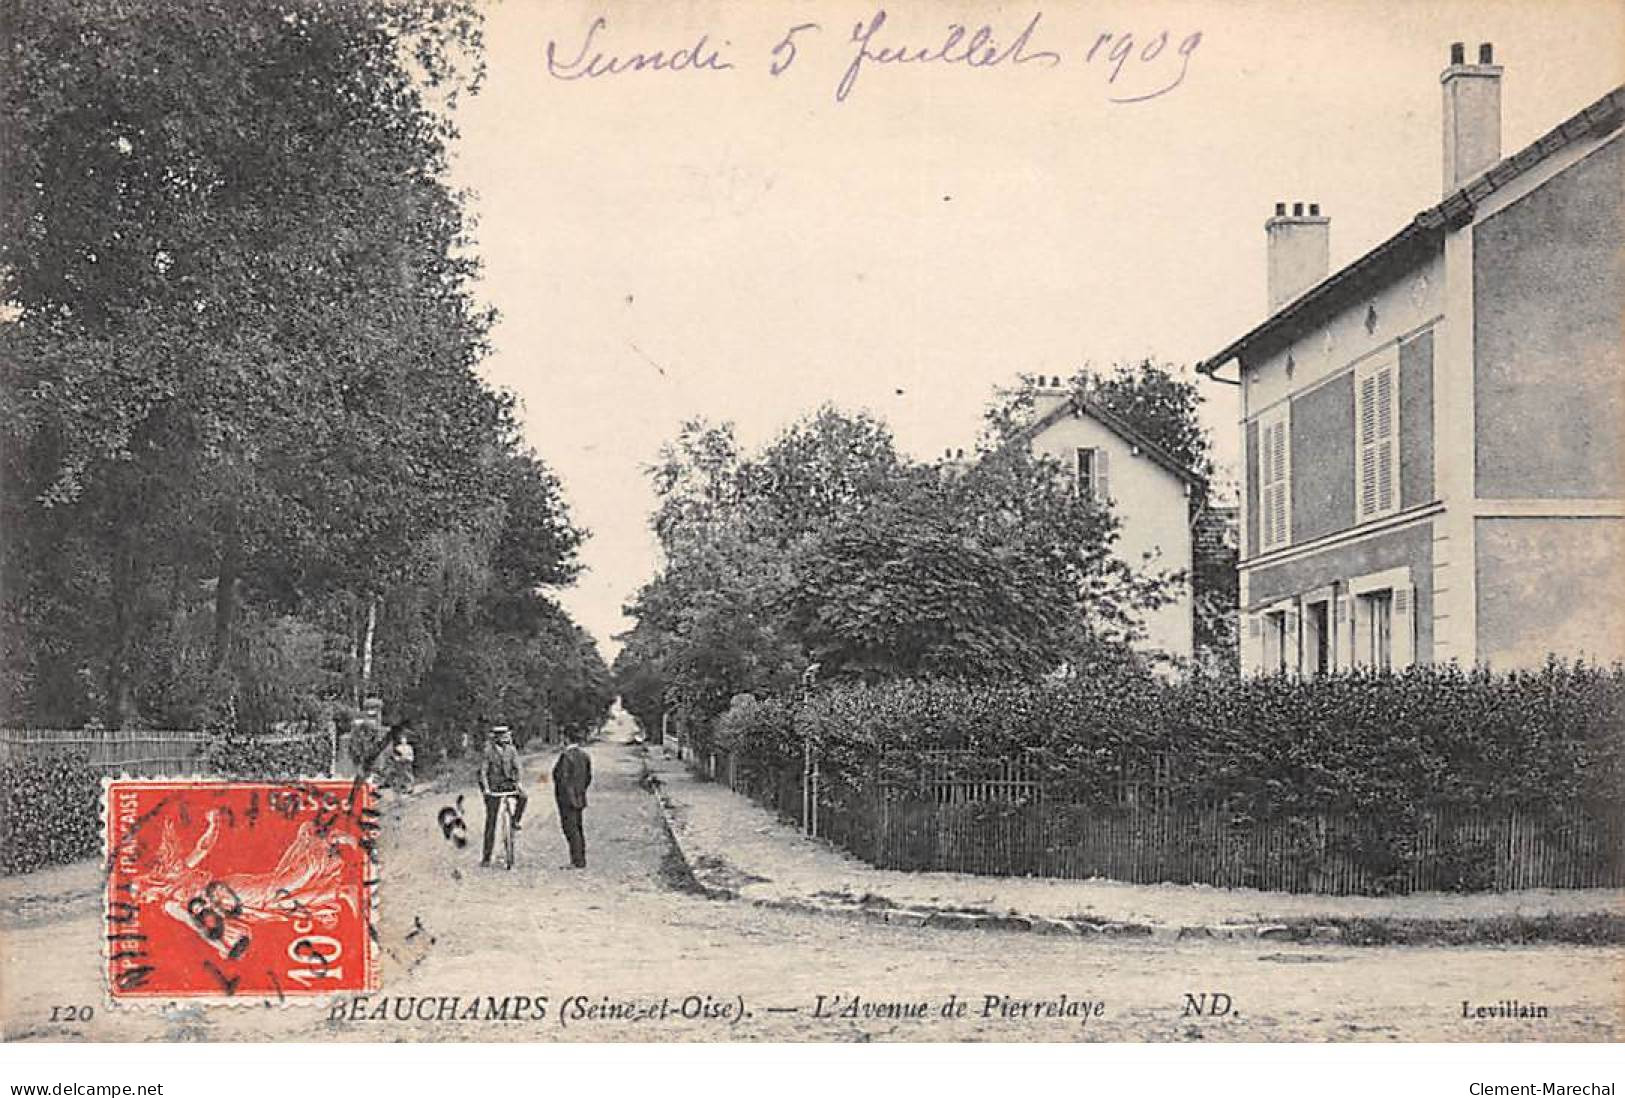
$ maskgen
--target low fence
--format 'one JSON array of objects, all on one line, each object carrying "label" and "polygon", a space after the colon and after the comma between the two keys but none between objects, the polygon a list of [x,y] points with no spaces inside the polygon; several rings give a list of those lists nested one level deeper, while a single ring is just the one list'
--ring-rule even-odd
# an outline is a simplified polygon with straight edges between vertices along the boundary
[{"label": "low fence", "polygon": [[[205,755],[209,745],[219,738],[219,733],[203,730],[82,728],[78,729],[0,729],[0,762],[14,762],[66,754],[84,757],[92,768],[109,776],[184,776],[208,772]],[[331,761],[333,753],[331,733],[317,730],[279,731],[253,737],[254,744],[272,747],[321,741],[329,745],[323,753]]]},{"label": "low fence", "polygon": [[880,766],[862,790],[826,773],[805,781],[800,768],[754,769],[732,756],[709,756],[696,767],[809,831],[806,785],[816,785],[810,830],[880,868],[1081,879],[1099,877],[1133,883],[1190,883],[1336,895],[1439,890],[1468,891],[1625,886],[1625,821],[1614,814],[1497,812],[1441,808],[1420,812],[1399,843],[1380,834],[1369,819],[1321,814],[1260,821],[1236,816],[1213,806],[1177,806],[1154,783],[1124,784],[1107,804],[1081,804],[1053,798],[1034,766],[1025,760],[968,759],[934,751],[912,760],[910,767]]}]

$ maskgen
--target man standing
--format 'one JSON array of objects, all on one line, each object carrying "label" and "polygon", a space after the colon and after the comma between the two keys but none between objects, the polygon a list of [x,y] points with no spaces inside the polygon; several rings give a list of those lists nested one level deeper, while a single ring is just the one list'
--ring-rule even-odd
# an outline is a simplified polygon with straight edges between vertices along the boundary
[{"label": "man standing", "polygon": [[503,724],[492,727],[483,752],[478,773],[479,787],[485,804],[484,838],[481,866],[490,866],[500,805],[499,794],[515,794],[513,828],[519,830],[528,799],[520,783],[520,764],[509,728]]},{"label": "man standing", "polygon": [[587,804],[586,792],[591,782],[591,758],[581,745],[579,734],[571,734],[570,741],[556,761],[552,774],[561,827],[569,847],[570,863],[569,868],[585,868],[586,862],[583,823],[583,811]]}]

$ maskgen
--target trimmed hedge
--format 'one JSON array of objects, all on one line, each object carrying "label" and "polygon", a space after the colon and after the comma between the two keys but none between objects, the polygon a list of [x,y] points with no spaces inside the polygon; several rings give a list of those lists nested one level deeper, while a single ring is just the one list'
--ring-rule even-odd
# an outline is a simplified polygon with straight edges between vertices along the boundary
[{"label": "trimmed hedge", "polygon": [[225,732],[208,744],[203,755],[203,765],[206,772],[223,777],[251,779],[295,779],[327,774],[331,764],[331,741],[319,732],[297,741],[268,743],[252,735]]},{"label": "trimmed hedge", "polygon": [[84,755],[67,754],[0,763],[0,847],[3,851],[2,871],[10,875],[99,855],[101,847],[100,816],[101,782]]},{"label": "trimmed hedge", "polygon": [[[960,808],[1001,827],[1017,816],[1121,815],[1130,787],[1142,808],[1215,811],[1237,837],[1263,825],[1284,865],[1315,864],[1332,857],[1357,868],[1371,891],[1403,890],[1422,864],[1431,887],[1473,892],[1496,886],[1497,851],[1486,836],[1434,829],[1440,811],[1504,822],[1509,812],[1550,821],[1618,819],[1625,810],[1625,669],[1552,663],[1538,671],[1495,675],[1425,667],[1396,675],[1354,673],[1313,680],[1200,678],[1174,684],[1130,673],[1078,681],[992,687],[925,681],[827,687],[798,704],[780,698],[735,705],[719,732],[745,772],[772,775],[800,769],[804,739],[813,740],[823,778],[825,817],[832,838],[850,832],[860,853],[873,830],[871,791],[878,781],[908,791],[921,776],[922,751],[962,750],[971,757],[933,761],[930,773],[952,772],[970,784],[993,777],[999,761],[1021,759],[1021,776],[1042,781],[1043,804],[989,803]],[[1587,840],[1601,847],[1572,854],[1585,873],[1617,874],[1619,854],[1603,829]],[[1025,863],[1037,854],[1012,848],[1004,872],[1040,872]]]},{"label": "trimmed hedge", "polygon": [[1502,674],[1423,667],[1395,675],[1353,673],[1312,680],[1205,678],[1173,683],[1131,674],[1085,681],[992,687],[918,681],[826,687],[798,706],[772,698],[730,711],[726,736],[743,761],[773,766],[799,763],[804,735],[814,738],[823,768],[858,786],[911,767],[922,749],[960,749],[995,758],[1023,755],[1041,770],[1051,797],[1081,803],[1110,801],[1123,783],[1153,784],[1178,803],[1222,805],[1241,816],[1264,819],[1315,813],[1408,814],[1424,807],[1548,809],[1625,807],[1625,669],[1551,663],[1539,671]]}]

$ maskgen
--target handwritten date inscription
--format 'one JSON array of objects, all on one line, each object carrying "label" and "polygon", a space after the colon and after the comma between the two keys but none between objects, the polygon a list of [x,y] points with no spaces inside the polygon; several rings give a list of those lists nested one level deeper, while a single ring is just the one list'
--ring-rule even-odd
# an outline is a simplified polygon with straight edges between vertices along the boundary
[{"label": "handwritten date inscription", "polygon": [[[984,71],[1032,66],[1049,70],[1071,64],[1095,71],[1103,81],[1111,103],[1140,103],[1169,94],[1186,80],[1192,58],[1202,42],[1201,31],[1187,32],[1177,43],[1167,28],[1148,35],[1116,30],[1100,31],[1065,54],[1058,36],[1051,36],[1039,11],[1015,29],[950,23],[939,32],[913,32],[912,39],[892,24],[886,9],[877,9],[871,17],[853,25],[846,35],[830,34],[845,63],[834,89],[835,101],[846,102],[866,69],[953,67]],[[573,54],[568,45],[550,39],[545,46],[546,70],[553,79],[571,82],[639,73],[724,73],[747,66],[730,58],[734,43],[705,32],[675,48],[618,48],[606,45],[610,31],[608,18],[600,16],[591,21]],[[768,75],[777,78],[789,71],[804,53],[813,53],[826,33],[822,23],[802,22],[787,27],[765,58]]]}]

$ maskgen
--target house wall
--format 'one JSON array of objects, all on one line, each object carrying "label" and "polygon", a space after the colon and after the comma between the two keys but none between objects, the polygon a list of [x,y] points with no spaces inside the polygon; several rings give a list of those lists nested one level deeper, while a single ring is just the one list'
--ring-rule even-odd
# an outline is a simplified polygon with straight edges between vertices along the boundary
[{"label": "house wall", "polygon": [[[1435,464],[1434,333],[1442,307],[1443,259],[1439,254],[1270,356],[1255,362],[1243,362],[1245,461],[1243,562],[1258,557],[1257,418],[1283,401],[1290,401],[1292,545],[1356,527],[1354,370],[1371,356],[1398,348],[1399,509],[1430,503],[1438,491]],[[1375,322],[1368,331],[1367,318],[1374,311]]]},{"label": "house wall", "polygon": [[1550,653],[1608,662],[1625,656],[1625,553],[1625,520],[1617,518],[1535,518],[1497,517],[1476,520],[1477,614],[1477,659],[1499,669],[1538,667]]},{"label": "house wall", "polygon": [[1478,499],[1610,499],[1625,494],[1625,451],[1620,443],[1625,414],[1625,221],[1620,180],[1625,177],[1625,142],[1617,137],[1473,228],[1475,468]]},{"label": "house wall", "polygon": [[1290,414],[1292,543],[1296,545],[1355,525],[1355,417],[1353,372],[1345,372],[1293,399]]},{"label": "house wall", "polygon": [[1400,375],[1398,401],[1401,430],[1400,445],[1400,508],[1404,509],[1433,501],[1436,492],[1435,459],[1433,332],[1430,328],[1399,344]]},{"label": "house wall", "polygon": [[1193,608],[1188,577],[1193,561],[1188,499],[1183,481],[1155,462],[1133,451],[1129,443],[1093,418],[1086,416],[1069,416],[1050,425],[1031,440],[1034,452],[1053,457],[1071,469],[1076,448],[1095,447],[1108,452],[1109,489],[1120,525],[1114,552],[1119,558],[1140,571],[1185,573],[1187,578],[1176,587],[1176,598],[1168,605],[1149,613],[1144,620],[1147,638],[1142,647],[1189,659],[1193,651]]},{"label": "house wall", "polygon": [[1278,564],[1257,568],[1250,571],[1246,611],[1256,611],[1282,599],[1294,597],[1324,586],[1399,567],[1409,567],[1415,591],[1417,632],[1415,659],[1421,663],[1433,658],[1433,524],[1423,519],[1413,525],[1338,544]]}]

